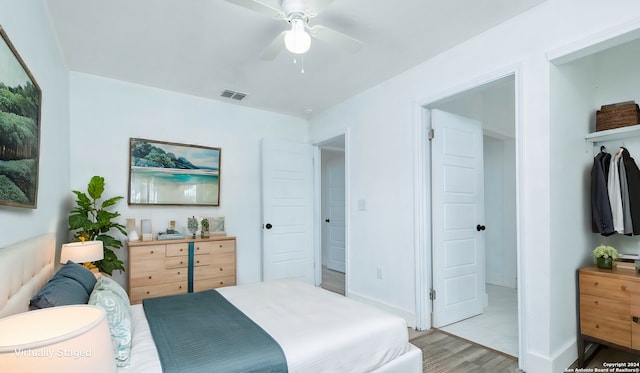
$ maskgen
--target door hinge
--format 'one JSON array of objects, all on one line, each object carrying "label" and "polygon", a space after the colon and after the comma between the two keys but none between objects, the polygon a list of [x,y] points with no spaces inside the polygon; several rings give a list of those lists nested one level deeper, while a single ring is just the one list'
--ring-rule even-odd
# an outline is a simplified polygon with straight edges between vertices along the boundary
[{"label": "door hinge", "polygon": [[429,294],[429,299],[431,300],[435,300],[436,298],[436,293],[435,289],[430,289]]},{"label": "door hinge", "polygon": [[432,140],[433,139],[435,135],[434,134],[434,129],[429,129],[427,134],[428,140]]}]

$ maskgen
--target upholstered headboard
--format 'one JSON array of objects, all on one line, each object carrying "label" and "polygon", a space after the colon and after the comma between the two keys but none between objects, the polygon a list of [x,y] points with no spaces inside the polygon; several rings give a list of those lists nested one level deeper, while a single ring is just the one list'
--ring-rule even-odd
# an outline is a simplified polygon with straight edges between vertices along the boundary
[{"label": "upholstered headboard", "polygon": [[0,318],[17,313],[27,311],[31,299],[53,275],[55,266],[54,260],[55,254],[55,235],[51,233],[35,237],[0,249]]}]

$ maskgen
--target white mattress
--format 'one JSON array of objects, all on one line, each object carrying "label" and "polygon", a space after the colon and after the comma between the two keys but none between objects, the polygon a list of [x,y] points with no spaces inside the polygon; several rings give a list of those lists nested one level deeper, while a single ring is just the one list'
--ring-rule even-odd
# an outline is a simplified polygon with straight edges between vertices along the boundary
[{"label": "white mattress", "polygon": [[[404,319],[381,311],[373,307],[309,285],[296,280],[282,280],[276,281],[222,288],[217,291],[271,335],[281,346],[285,354],[290,372],[365,372],[374,370],[410,350],[407,326]],[[125,372],[160,372],[161,368],[142,306],[137,304],[133,309],[133,332],[131,366],[119,370]]]}]

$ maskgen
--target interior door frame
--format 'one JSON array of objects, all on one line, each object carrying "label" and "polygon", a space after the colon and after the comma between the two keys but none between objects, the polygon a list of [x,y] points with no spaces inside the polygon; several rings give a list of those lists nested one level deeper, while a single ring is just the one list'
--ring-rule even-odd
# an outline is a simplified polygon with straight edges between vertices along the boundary
[{"label": "interior door frame", "polygon": [[477,78],[428,98],[416,101],[414,105],[414,180],[415,184],[414,193],[415,206],[414,215],[414,249],[416,280],[416,327],[420,330],[426,330],[431,328],[431,312],[433,303],[429,298],[429,292],[432,287],[431,271],[432,263],[431,259],[432,223],[430,212],[432,207],[430,186],[431,182],[431,145],[428,138],[431,127],[430,106],[437,102],[509,76],[514,76],[515,101],[516,185],[516,221],[518,312],[518,364],[521,369],[526,366],[527,337],[526,332],[527,321],[524,315],[525,294],[526,288],[523,281],[526,277],[524,273],[524,266],[521,262],[522,236],[524,218],[522,210],[522,148],[523,140],[521,104],[522,96],[522,64],[516,64]]},{"label": "interior door frame", "polygon": [[349,129],[347,128],[328,134],[313,142],[314,150],[314,250],[315,285],[319,287],[321,283],[322,267],[322,232],[321,227],[324,220],[322,216],[322,188],[321,149],[323,145],[331,141],[337,137],[344,136],[345,145],[344,148],[345,173],[345,285],[345,296],[348,296],[349,292],[350,234],[349,224],[350,220],[350,193],[349,195],[350,185],[349,136]]}]

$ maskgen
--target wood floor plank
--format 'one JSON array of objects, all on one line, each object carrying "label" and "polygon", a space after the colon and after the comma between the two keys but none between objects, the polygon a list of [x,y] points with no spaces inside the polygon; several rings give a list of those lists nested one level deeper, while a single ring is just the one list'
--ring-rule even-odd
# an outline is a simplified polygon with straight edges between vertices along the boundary
[{"label": "wood floor plank", "polygon": [[519,372],[517,360],[504,354],[483,347],[462,339],[432,329],[418,335],[411,339],[411,343],[422,350],[423,356],[423,367],[424,373],[464,373],[468,372],[479,373],[512,373]]}]

